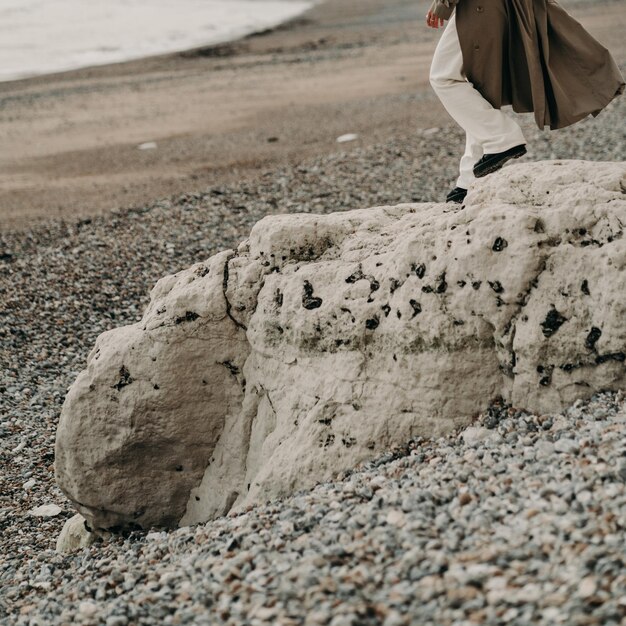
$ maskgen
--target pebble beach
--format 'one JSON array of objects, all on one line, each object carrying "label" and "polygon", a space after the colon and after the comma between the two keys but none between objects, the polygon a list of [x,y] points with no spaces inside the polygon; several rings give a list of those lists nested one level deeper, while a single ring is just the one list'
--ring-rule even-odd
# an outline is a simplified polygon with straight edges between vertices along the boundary
[{"label": "pebble beach", "polygon": [[[100,332],[139,320],[156,280],[238,244],[263,215],[282,213],[323,213],[406,202],[441,202],[453,185],[465,137],[452,121],[443,119],[437,127],[397,129],[383,140],[363,144],[357,139],[293,163],[263,168],[242,180],[222,182],[191,193],[179,193],[138,206],[118,207],[104,214],[48,219],[0,233],[0,625],[94,624],[108,626],[167,624],[400,625],[551,624],[616,626],[626,623],[626,400],[622,393],[603,392],[557,415],[536,415],[496,401],[470,428],[441,439],[418,439],[310,491],[205,524],[169,532],[137,533],[100,542],[70,555],[55,554],[55,541],[65,521],[75,513],[54,482],[54,438],[63,399]],[[554,133],[538,131],[530,115],[518,116],[528,142],[528,154],[519,161],[553,159],[626,160],[626,99],[616,99],[599,116]],[[394,97],[417,108],[430,106],[435,95],[425,90]],[[616,59],[626,74],[626,57]]]}]

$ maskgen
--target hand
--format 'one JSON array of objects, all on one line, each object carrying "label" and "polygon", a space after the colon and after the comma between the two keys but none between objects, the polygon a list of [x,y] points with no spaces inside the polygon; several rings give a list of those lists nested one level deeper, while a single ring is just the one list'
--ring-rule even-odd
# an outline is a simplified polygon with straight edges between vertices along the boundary
[{"label": "hand", "polygon": [[431,10],[429,10],[426,17],[426,21],[427,25],[431,28],[438,28],[444,25],[444,19],[436,16]]}]

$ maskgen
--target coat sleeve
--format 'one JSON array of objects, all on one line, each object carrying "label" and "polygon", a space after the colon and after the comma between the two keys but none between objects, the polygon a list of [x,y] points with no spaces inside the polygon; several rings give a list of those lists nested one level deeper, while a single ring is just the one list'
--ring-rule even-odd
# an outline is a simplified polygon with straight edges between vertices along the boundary
[{"label": "coat sleeve", "polygon": [[455,7],[459,0],[433,0],[430,10],[438,17],[442,18],[445,20],[449,19]]}]

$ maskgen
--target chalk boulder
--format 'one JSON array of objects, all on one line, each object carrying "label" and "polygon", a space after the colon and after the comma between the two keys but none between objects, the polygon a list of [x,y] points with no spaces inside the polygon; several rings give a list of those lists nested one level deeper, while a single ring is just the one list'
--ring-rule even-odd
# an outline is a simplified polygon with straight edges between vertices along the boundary
[{"label": "chalk boulder", "polygon": [[555,412],[602,389],[626,389],[626,239],[626,164],[554,160],[510,166],[475,183],[463,206],[434,203],[377,207],[326,214],[285,214],[263,217],[237,249],[226,250],[156,283],[142,321],[101,334],[65,401],[57,434],[56,465],[58,483],[91,528],[105,530],[174,526],[202,521],[310,486],[416,435],[436,436],[467,424],[496,397],[532,411]]}]

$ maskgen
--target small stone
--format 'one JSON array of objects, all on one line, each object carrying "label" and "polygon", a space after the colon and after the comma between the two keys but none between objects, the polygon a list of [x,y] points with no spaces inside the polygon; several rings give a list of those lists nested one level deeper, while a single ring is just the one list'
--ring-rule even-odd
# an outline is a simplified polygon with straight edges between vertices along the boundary
[{"label": "small stone", "polygon": [[84,519],[79,513],[66,521],[56,543],[56,552],[60,554],[67,554],[81,548],[87,547],[95,542],[96,536],[87,530]]},{"label": "small stone", "polygon": [[83,617],[89,618],[94,616],[97,612],[97,606],[94,602],[84,601],[79,604],[78,611]]},{"label": "small stone", "polygon": [[463,506],[467,505],[468,504],[472,501],[472,498],[470,494],[466,492],[464,492],[459,495],[459,503]]},{"label": "small stone", "polygon": [[537,458],[542,459],[549,458],[553,456],[555,451],[555,447],[553,443],[545,440],[541,440],[536,443],[535,449]]},{"label": "small stone", "polygon": [[581,598],[585,599],[589,598],[595,594],[597,590],[597,583],[594,577],[589,576],[582,579],[579,585],[578,590],[578,594]]},{"label": "small stone", "polygon": [[64,510],[56,504],[48,504],[46,505],[42,505],[33,509],[28,512],[31,516],[48,518],[49,517],[54,517],[60,514]]},{"label": "small stone", "polygon": [[348,133],[337,137],[336,142],[339,143],[343,143],[355,141],[358,137],[359,135],[355,133]]},{"label": "small stone", "polygon": [[405,514],[401,511],[397,510],[393,510],[388,513],[386,520],[388,524],[398,527],[403,527],[406,523],[406,519]]},{"label": "small stone", "polygon": [[500,438],[500,436],[492,430],[482,427],[474,427],[470,426],[464,430],[461,436],[467,445],[473,446],[495,438]]},{"label": "small stone", "polygon": [[557,452],[567,454],[576,454],[579,450],[579,446],[577,442],[571,439],[562,438],[556,441],[554,445],[554,450]]}]

